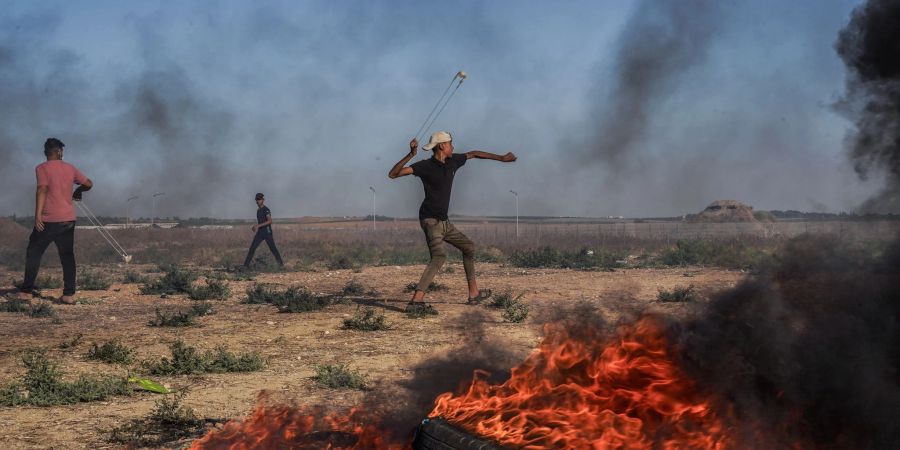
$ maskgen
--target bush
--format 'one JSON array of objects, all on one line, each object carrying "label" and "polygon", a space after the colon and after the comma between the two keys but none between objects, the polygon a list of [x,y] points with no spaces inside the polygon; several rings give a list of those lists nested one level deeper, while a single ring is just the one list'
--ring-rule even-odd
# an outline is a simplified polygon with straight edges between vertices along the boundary
[{"label": "bush", "polygon": [[193,303],[189,310],[180,312],[174,312],[170,314],[162,313],[158,307],[155,311],[156,317],[147,324],[152,327],[183,327],[192,326],[196,324],[195,318],[211,314],[212,312],[212,305],[204,301],[198,301]]},{"label": "bush", "polygon": [[147,278],[143,276],[139,273],[132,269],[127,270],[123,276],[122,282],[125,284],[134,284],[145,283],[147,282]]},{"label": "bush", "polygon": [[312,379],[321,385],[330,388],[365,389],[366,385],[366,377],[358,372],[350,370],[347,365],[317,365],[315,368],[316,374]]},{"label": "bush", "polygon": [[485,306],[490,308],[497,309],[505,309],[518,302],[525,294],[520,294],[514,299],[510,291],[507,291],[493,296],[490,302],[485,304]]},{"label": "bush", "polygon": [[189,293],[189,297],[194,300],[202,300],[217,299],[222,300],[226,299],[230,296],[231,292],[230,288],[227,282],[222,280],[217,279],[207,278],[205,286],[200,286],[192,287]]},{"label": "bush", "polygon": [[100,345],[93,343],[91,348],[86,355],[87,359],[99,360],[106,363],[128,365],[133,361],[133,349],[120,343],[118,340],[115,339]]},{"label": "bush", "polygon": [[178,440],[193,437],[198,437],[205,432],[204,422],[197,417],[193,409],[181,403],[187,391],[164,396],[157,402],[152,412],[146,417],[133,420],[110,431],[109,442],[124,444],[130,448],[139,447],[160,447]]},{"label": "bush", "polygon": [[87,291],[90,290],[107,290],[112,285],[112,281],[108,278],[97,272],[84,270],[79,272],[77,279],[77,285],[79,289]]},{"label": "bush", "polygon": [[284,291],[280,291],[270,285],[261,284],[257,283],[247,289],[247,298],[244,303],[257,304],[271,304],[277,307],[279,312],[286,313],[308,312],[321,309],[334,303],[334,298],[327,296],[320,296],[316,295],[307,289],[302,287],[290,287]]},{"label": "bush", "polygon": [[290,287],[275,299],[273,303],[278,309],[279,313],[293,313],[314,311],[319,310],[334,303],[334,301],[331,297],[323,296],[318,296],[314,294],[306,288]]},{"label": "bush", "polygon": [[514,301],[514,302],[505,307],[501,315],[505,322],[520,323],[526,319],[529,313],[529,309],[527,305],[518,301]]},{"label": "bush", "polygon": [[[441,283],[431,282],[425,292],[448,291],[449,287]],[[406,285],[403,292],[414,292],[418,286],[418,282],[411,282]]]},{"label": "bush", "polygon": [[183,293],[190,293],[192,287],[192,283],[198,278],[197,274],[192,271],[181,268],[173,265],[164,267],[164,275],[160,278],[151,282],[145,282],[140,289],[141,294],[149,295],[172,294]]},{"label": "bush", "polygon": [[63,287],[63,282],[60,278],[55,278],[49,275],[43,276],[45,277],[40,277],[36,280],[35,285],[38,289],[57,289]]},{"label": "bush", "polygon": [[771,259],[771,256],[758,247],[753,246],[743,240],[725,241],[710,241],[699,239],[678,240],[675,247],[662,251],[658,257],[659,263],[668,266],[677,266],[704,265],[746,269],[759,267]]},{"label": "bush", "polygon": [[512,266],[530,268],[556,268],[586,270],[611,270],[622,265],[619,261],[624,257],[602,250],[595,251],[586,248],[576,251],[559,250],[546,246],[538,249],[517,251],[510,256],[509,260]]},{"label": "bush", "polygon": [[417,319],[425,317],[431,315],[438,315],[438,312],[432,305],[423,303],[418,303],[414,304],[408,304],[405,310],[405,312],[408,318]]},{"label": "bush", "polygon": [[145,361],[142,365],[147,372],[152,375],[178,375],[212,373],[239,372],[248,372],[261,370],[266,364],[263,359],[257,352],[237,354],[232,353],[223,347],[218,347],[213,351],[209,351],[202,353],[198,352],[196,348],[187,346],[183,341],[178,339],[170,347],[172,359],[164,357],[158,361]]},{"label": "bush", "polygon": [[29,316],[34,318],[49,317],[55,317],[55,311],[52,305],[48,303],[44,302],[37,302],[31,304],[27,312]]},{"label": "bush", "polygon": [[51,304],[44,302],[31,302],[27,300],[13,299],[8,299],[8,300],[0,304],[0,312],[22,313],[34,318],[49,317],[55,317],[55,310]]},{"label": "bush", "polygon": [[348,296],[360,296],[365,294],[366,288],[362,284],[355,280],[351,280],[344,286],[341,292],[341,295]]},{"label": "bush", "polygon": [[671,291],[667,291],[660,289],[658,295],[657,300],[661,302],[687,302],[695,300],[695,295],[694,286],[692,285],[686,287],[676,287]]},{"label": "bush", "polygon": [[132,392],[125,378],[111,377],[98,377],[82,376],[72,382],[66,382],[62,380],[62,373],[57,364],[49,360],[43,349],[26,352],[22,361],[26,368],[26,373],[21,384],[13,384],[0,388],[0,406],[12,406],[25,405],[44,406],[65,405],[83,402],[104,400],[115,395],[127,395]]},{"label": "bush", "polygon": [[382,313],[376,313],[375,308],[365,308],[364,310],[358,311],[353,318],[345,319],[343,322],[344,328],[365,331],[373,331],[386,330],[390,329],[390,325],[386,323],[386,316]]},{"label": "bush", "polygon": [[330,270],[339,270],[352,269],[360,266],[346,257],[340,257],[331,260],[326,263],[326,267]]}]

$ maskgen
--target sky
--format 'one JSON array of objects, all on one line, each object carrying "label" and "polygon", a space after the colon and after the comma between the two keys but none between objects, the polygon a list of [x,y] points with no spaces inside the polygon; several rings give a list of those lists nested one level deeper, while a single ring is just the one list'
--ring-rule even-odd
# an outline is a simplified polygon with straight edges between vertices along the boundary
[{"label": "sky", "polygon": [[515,152],[520,160],[511,164],[472,159],[456,176],[450,214],[508,216],[516,212],[511,190],[518,191],[521,215],[659,217],[697,212],[716,199],[737,199],[762,210],[851,211],[881,189],[886,180],[875,171],[862,181],[848,161],[847,134],[853,125],[833,107],[843,93],[846,71],[833,46],[858,2],[837,0],[759,1],[646,0],[543,2],[539,1],[286,1],[102,2],[5,1],[0,23],[0,215],[34,213],[34,166],[43,161],[42,142],[52,135],[66,143],[66,158],[96,183],[84,199],[98,215],[125,215],[127,197],[140,196],[132,203],[134,216],[150,216],[158,192],[157,216],[253,218],[255,192],[264,192],[275,217],[370,215],[374,187],[378,215],[415,217],[424,192],[414,176],[389,180],[387,170],[407,152],[410,139],[458,69],[469,76],[430,131],[451,131],[457,151]]}]

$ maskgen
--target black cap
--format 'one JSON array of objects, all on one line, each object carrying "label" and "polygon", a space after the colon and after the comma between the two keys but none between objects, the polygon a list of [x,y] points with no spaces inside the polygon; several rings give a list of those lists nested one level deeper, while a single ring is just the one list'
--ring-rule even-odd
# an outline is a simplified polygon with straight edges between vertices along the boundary
[{"label": "black cap", "polygon": [[263,193],[256,193],[255,196],[255,200],[264,199],[264,197]]}]

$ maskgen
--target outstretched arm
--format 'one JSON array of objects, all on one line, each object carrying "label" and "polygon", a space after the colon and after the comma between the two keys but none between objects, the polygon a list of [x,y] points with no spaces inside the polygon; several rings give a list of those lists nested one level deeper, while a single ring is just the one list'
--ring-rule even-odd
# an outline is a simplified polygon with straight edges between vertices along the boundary
[{"label": "outstretched arm", "polygon": [[504,162],[513,162],[517,160],[516,155],[511,152],[509,152],[503,155],[500,155],[488,152],[473,150],[465,153],[467,159],[474,159],[472,158],[494,160]]},{"label": "outstretched arm", "polygon": [[410,152],[395,164],[389,172],[388,176],[392,179],[404,176],[410,175],[414,172],[412,168],[406,166],[410,159],[416,155],[418,143],[416,139],[410,140]]}]

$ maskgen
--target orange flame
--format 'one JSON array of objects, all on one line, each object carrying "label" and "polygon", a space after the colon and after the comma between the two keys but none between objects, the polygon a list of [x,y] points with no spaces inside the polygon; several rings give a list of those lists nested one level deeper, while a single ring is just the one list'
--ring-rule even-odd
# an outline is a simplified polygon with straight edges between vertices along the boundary
[{"label": "orange flame", "polygon": [[359,409],[354,409],[345,415],[330,414],[319,408],[300,408],[289,405],[267,405],[265,393],[262,393],[252,415],[243,422],[232,421],[225,424],[221,429],[210,431],[206,436],[193,442],[191,450],[227,449],[232,450],[284,448],[317,450],[324,449],[359,449],[398,450],[409,446],[389,442],[388,436],[378,427],[378,422]]},{"label": "orange flame", "polygon": [[[511,372],[511,378],[500,385],[488,385],[486,373],[479,371],[466,391],[458,395],[446,393],[437,397],[431,417],[441,417],[470,432],[511,448],[538,449],[555,448],[578,449],[722,449],[736,446],[726,433],[720,417],[713,411],[711,398],[700,390],[677,365],[665,336],[663,322],[648,315],[632,325],[621,328],[615,341],[605,341],[596,329],[589,338],[576,338],[561,324],[545,324],[545,338],[537,350]],[[342,416],[329,414],[320,409],[267,405],[263,394],[253,414],[245,422],[231,422],[193,443],[192,449],[258,449],[267,448],[326,449],[391,449],[410,448],[405,436],[394,439],[382,430],[377,418],[357,408]]]},{"label": "orange flame", "polygon": [[617,341],[607,344],[590,339],[572,339],[566,329],[558,324],[545,325],[545,338],[538,349],[512,371],[511,378],[501,385],[488,385],[483,374],[475,378],[466,392],[458,396],[448,393],[439,396],[431,416],[439,416],[473,433],[512,448],[538,449],[553,448],[582,449],[720,449],[731,446],[720,420],[711,407],[711,403],[677,366],[672,356],[660,320],[645,316],[635,324],[621,328]]}]

